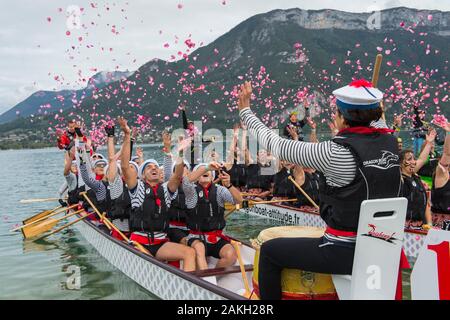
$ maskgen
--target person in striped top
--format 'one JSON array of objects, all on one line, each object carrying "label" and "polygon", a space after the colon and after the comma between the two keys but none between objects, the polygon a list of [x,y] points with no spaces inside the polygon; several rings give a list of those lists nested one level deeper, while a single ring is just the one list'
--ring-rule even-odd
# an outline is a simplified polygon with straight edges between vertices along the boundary
[{"label": "person in striped top", "polygon": [[238,105],[241,119],[261,145],[278,158],[305,167],[312,168],[321,173],[320,200],[320,213],[327,226],[325,234],[322,238],[280,238],[265,242],[261,248],[259,264],[259,290],[262,299],[281,299],[281,272],[283,268],[291,268],[320,273],[339,274],[351,274],[361,202],[366,199],[390,198],[399,196],[401,189],[401,180],[397,144],[394,136],[385,128],[375,129],[370,125],[381,126],[377,123],[383,114],[380,105],[383,94],[370,83],[364,80],[358,80],[345,87],[332,92],[336,97],[337,111],[335,117],[338,133],[333,140],[319,143],[310,143],[283,139],[266,127],[250,110],[250,103],[252,91],[251,83],[247,82],[240,88]]},{"label": "person in striped top", "polygon": [[[212,256],[220,260],[216,263],[216,268],[228,267],[234,264],[236,260],[236,254],[227,237],[221,233],[226,224],[224,216],[224,212],[225,202],[236,204],[242,203],[242,197],[240,191],[231,184],[230,177],[226,172],[222,171],[223,166],[216,162],[212,162],[209,164],[200,164],[196,166],[191,174],[183,178],[182,186],[184,191],[188,211],[187,218],[187,225],[189,229],[189,234],[187,238],[187,244],[195,249],[197,256],[197,265],[200,270],[208,269],[208,265],[206,259],[207,256]],[[223,185],[217,185],[213,183],[215,177],[213,173],[215,170],[219,171],[219,179]]]},{"label": "person in striped top", "polygon": [[146,247],[155,258],[162,261],[177,261],[182,260],[184,271],[195,271],[195,253],[194,249],[188,247],[177,243],[169,242],[167,235],[169,220],[168,208],[170,208],[172,200],[176,197],[178,187],[182,178],[184,163],[181,161],[176,165],[174,173],[168,182],[160,184],[160,170],[159,165],[156,161],[152,159],[144,161],[139,168],[139,180],[136,176],[128,164],[130,157],[130,135],[131,131],[124,118],[119,117],[118,122],[124,134],[124,141],[122,146],[121,159],[121,167],[125,182],[130,192],[132,210],[130,216],[130,229],[131,233],[130,240],[138,242]]}]

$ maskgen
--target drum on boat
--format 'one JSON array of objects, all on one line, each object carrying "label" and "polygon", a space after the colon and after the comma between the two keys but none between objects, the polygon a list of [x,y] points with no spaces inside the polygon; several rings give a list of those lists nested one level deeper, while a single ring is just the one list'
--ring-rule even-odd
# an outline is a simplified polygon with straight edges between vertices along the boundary
[{"label": "drum on boat", "polygon": [[[305,300],[337,300],[338,298],[335,288],[333,284],[331,275],[304,271],[297,269],[283,269],[281,277],[282,285],[282,299]],[[252,240],[252,245],[256,250],[254,264],[253,279],[253,286],[256,294],[259,296],[258,276],[258,269],[260,250],[260,246],[266,241],[277,238],[318,238],[323,236],[325,229],[321,228],[304,226],[283,226],[281,227],[275,227],[263,230],[256,239]]]}]

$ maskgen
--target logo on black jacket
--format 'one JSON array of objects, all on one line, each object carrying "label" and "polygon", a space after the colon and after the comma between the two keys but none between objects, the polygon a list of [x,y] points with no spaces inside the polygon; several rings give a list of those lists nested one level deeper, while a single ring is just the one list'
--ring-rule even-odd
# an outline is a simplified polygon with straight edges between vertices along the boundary
[{"label": "logo on black jacket", "polygon": [[389,151],[383,150],[382,151],[382,155],[380,159],[368,160],[363,162],[364,167],[369,167],[384,170],[390,169],[394,167],[399,167],[399,156]]},{"label": "logo on black jacket", "polygon": [[368,224],[368,226],[370,229],[367,234],[362,234],[362,236],[365,236],[379,239],[390,243],[394,243],[394,241],[400,241],[399,239],[394,237],[394,236],[396,233],[395,232],[391,234],[383,232],[384,231],[377,231],[377,226],[372,224]]}]

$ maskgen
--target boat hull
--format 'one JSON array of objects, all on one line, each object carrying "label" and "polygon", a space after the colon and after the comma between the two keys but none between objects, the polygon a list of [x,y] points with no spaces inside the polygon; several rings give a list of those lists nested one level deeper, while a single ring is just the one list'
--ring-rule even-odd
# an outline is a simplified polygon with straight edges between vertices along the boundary
[{"label": "boat hull", "polygon": [[104,258],[128,277],[147,290],[161,299],[168,300],[220,300],[229,299],[236,300],[243,299],[243,297],[228,290],[219,287],[209,282],[197,277],[191,275],[142,253],[130,246],[114,238],[100,230],[90,222],[85,220],[74,225],[81,234]]}]

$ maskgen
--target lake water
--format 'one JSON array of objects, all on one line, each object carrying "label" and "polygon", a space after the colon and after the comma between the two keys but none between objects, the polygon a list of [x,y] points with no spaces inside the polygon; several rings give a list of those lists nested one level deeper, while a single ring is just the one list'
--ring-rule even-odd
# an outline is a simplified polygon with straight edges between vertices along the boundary
[{"label": "lake water", "polygon": [[[57,197],[57,192],[64,179],[62,175],[64,158],[63,152],[56,149],[41,149],[37,150],[0,151],[0,201],[2,205],[0,213],[0,299],[156,299],[112,266],[91,247],[75,229],[69,228],[47,239],[36,242],[24,240],[21,233],[12,233],[8,231],[21,224],[22,220],[41,211],[55,207],[58,203],[19,204],[20,199]],[[272,221],[251,217],[235,212],[228,221],[227,232],[234,237],[244,240],[257,237],[260,231],[275,225]],[[81,288],[77,290],[68,290],[66,284],[72,266],[80,267],[81,274]],[[160,146],[150,145],[143,148],[147,158],[154,157],[161,161]]]}]

